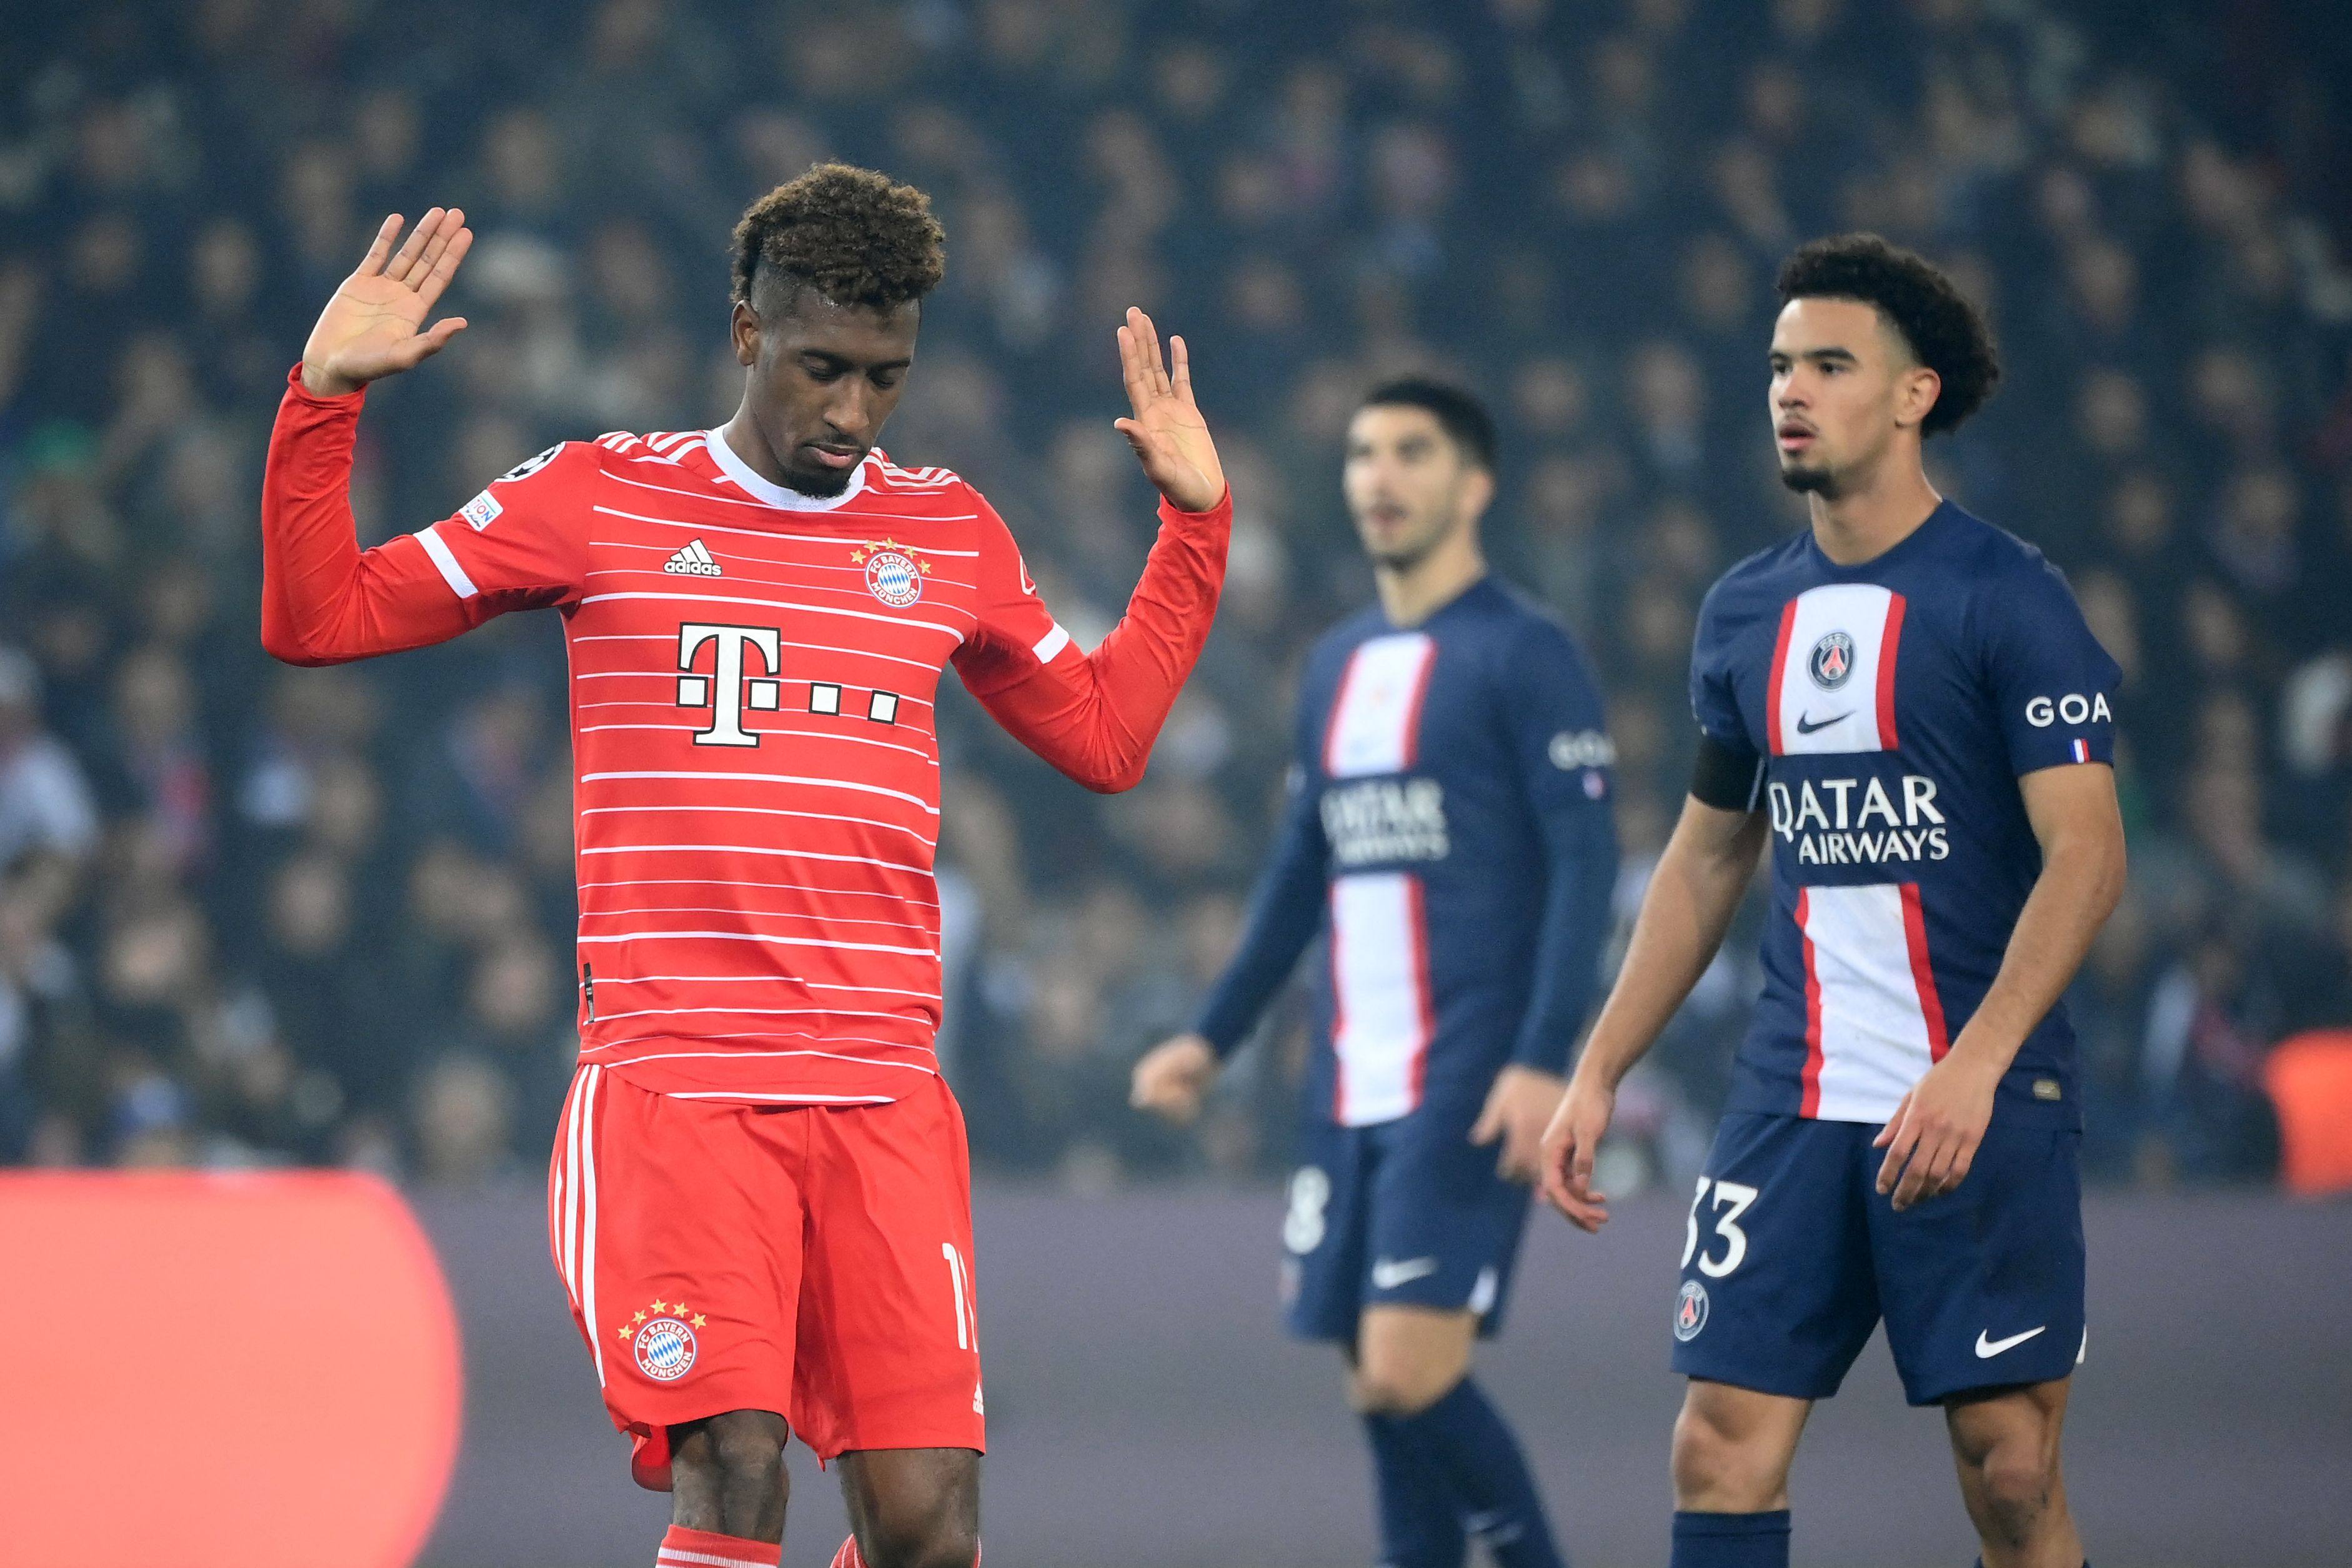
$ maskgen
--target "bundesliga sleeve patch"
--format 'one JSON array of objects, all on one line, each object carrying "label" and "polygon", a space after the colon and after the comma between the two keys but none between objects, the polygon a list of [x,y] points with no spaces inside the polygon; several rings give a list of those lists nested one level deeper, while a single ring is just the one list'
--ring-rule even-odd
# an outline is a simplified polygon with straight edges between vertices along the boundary
[{"label": "bundesliga sleeve patch", "polygon": [[461,507],[458,514],[476,531],[480,531],[503,512],[503,505],[485,490]]}]

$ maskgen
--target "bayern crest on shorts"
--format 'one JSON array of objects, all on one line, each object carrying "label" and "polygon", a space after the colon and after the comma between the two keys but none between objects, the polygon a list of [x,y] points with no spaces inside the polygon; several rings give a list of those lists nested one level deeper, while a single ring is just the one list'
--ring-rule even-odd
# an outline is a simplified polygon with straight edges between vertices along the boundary
[{"label": "bayern crest on shorts", "polygon": [[693,1369],[699,1349],[695,1329],[707,1321],[701,1313],[689,1314],[684,1303],[655,1301],[648,1311],[637,1311],[633,1320],[619,1326],[620,1336],[630,1342],[638,1368],[646,1377],[662,1382],[674,1382]]},{"label": "bayern crest on shorts", "polygon": [[851,555],[853,562],[864,565],[868,591],[882,603],[895,609],[908,609],[921,599],[923,575],[930,570],[929,563],[919,560],[915,551],[890,539],[869,543]]}]

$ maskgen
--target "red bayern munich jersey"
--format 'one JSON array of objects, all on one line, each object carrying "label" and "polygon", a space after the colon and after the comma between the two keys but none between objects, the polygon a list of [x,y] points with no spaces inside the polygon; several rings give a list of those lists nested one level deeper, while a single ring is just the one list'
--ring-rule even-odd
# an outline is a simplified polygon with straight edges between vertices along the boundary
[{"label": "red bayern munich jersey", "polygon": [[1130,786],[1204,639],[1221,581],[1230,503],[1197,516],[1162,507],[1162,531],[1122,625],[1090,656],[1075,646],[1041,601],[1005,524],[972,486],[943,468],[902,469],[873,451],[838,498],[810,497],[763,479],[713,430],[609,436],[555,446],[501,476],[449,517],[365,553],[356,549],[345,493],[362,393],[318,399],[295,376],[279,414],[265,496],[264,643],[295,663],[328,663],[441,641],[507,611],[554,606],[565,619],[573,738],[583,1059],[656,1093],[743,1102],[868,1103],[895,1099],[930,1072],[941,1005],[940,907],[933,871],[940,807],[934,702],[948,664],[1000,723],[1066,772],[1097,789]]}]

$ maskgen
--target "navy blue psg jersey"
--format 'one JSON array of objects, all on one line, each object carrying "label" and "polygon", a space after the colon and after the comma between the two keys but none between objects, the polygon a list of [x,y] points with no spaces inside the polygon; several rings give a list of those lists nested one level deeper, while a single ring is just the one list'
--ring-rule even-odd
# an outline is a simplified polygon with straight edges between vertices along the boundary
[{"label": "navy blue psg jersey", "polygon": [[1616,865],[1609,767],[1613,758],[1598,689],[1571,635],[1542,608],[1489,579],[1477,583],[1413,628],[1394,627],[1377,606],[1347,620],[1316,645],[1304,671],[1290,799],[1280,842],[1257,891],[1244,943],[1197,1026],[1222,1053],[1239,1042],[1318,933],[1327,934],[1327,960],[1314,973],[1317,1050],[1308,1086],[1309,1102],[1346,1126],[1387,1123],[1427,1106],[1467,1123],[1507,1062],[1560,1071],[1593,993]]},{"label": "navy blue psg jersey", "polygon": [[[1738,1060],[1729,1110],[1880,1123],[1964,1027],[1991,985],[2042,862],[2017,780],[2049,766],[2112,762],[2116,664],[2093,637],[2063,576],[2033,548],[1945,501],[1914,533],[1871,562],[1841,568],[1822,554],[1810,531],[1740,563],[1714,586],[1700,612],[1690,681],[1697,721],[1714,740],[1759,757],[1758,806],[1769,813],[1773,908],[1763,942],[1764,992]],[[2001,1104],[2080,1123],[2073,1033],[2062,1009],[2054,1009],[2028,1036],[2000,1089]]]}]

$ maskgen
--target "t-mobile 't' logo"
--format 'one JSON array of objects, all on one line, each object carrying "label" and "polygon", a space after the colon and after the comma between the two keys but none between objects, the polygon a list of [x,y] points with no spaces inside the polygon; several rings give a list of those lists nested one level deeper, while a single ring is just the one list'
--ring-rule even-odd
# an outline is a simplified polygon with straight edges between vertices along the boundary
[{"label": "t-mobile 't' logo", "polygon": [[[778,666],[779,633],[776,629],[685,622],[680,628],[677,691],[678,706],[712,709],[712,727],[694,733],[693,742],[698,745],[757,747],[759,737],[743,729],[740,720],[745,708],[770,712],[780,708],[782,685],[776,678],[747,677],[744,652],[747,645],[760,651],[771,677]],[[709,678],[694,673],[698,652],[707,643],[716,643],[715,668]]]}]

